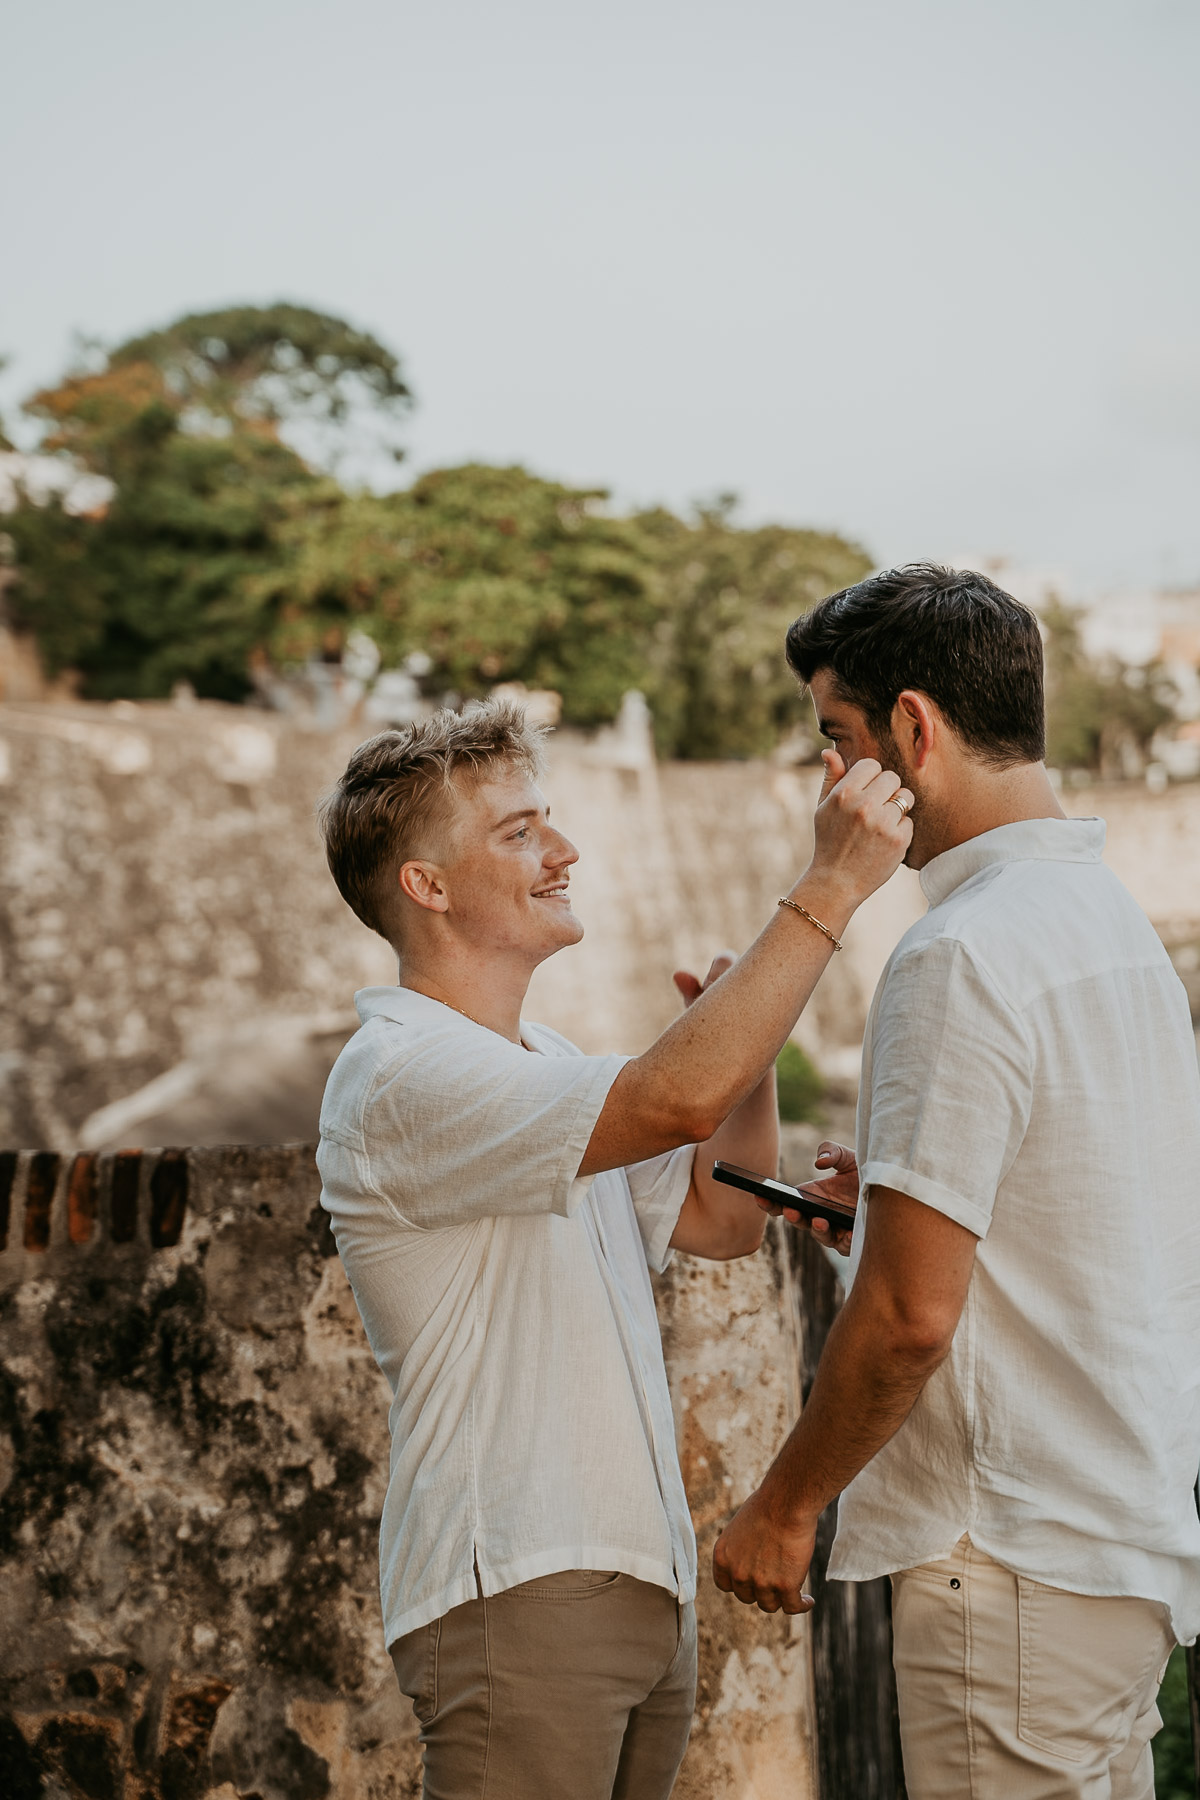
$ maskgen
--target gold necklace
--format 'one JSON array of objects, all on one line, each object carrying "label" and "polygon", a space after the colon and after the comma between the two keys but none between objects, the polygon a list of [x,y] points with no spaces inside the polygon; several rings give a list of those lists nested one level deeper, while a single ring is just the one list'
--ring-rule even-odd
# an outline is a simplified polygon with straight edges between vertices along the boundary
[{"label": "gold necklace", "polygon": [[464,1009],[451,1002],[443,1001],[439,1002],[446,1005],[481,1028],[491,1031],[517,1047],[527,1048],[519,1037],[517,1040],[509,1039],[506,1034],[484,1024]]}]

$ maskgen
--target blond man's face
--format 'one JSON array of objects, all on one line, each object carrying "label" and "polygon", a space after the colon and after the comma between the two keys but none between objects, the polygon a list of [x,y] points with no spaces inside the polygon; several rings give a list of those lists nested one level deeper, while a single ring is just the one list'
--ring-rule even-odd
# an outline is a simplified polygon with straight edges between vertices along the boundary
[{"label": "blond man's face", "polygon": [[441,881],[449,901],[448,918],[470,944],[484,950],[515,954],[535,963],[583,937],[583,926],[572,910],[569,888],[570,870],[578,860],[578,850],[550,821],[546,797],[528,775],[516,768],[501,768],[461,789],[444,837],[445,859],[441,865]]}]

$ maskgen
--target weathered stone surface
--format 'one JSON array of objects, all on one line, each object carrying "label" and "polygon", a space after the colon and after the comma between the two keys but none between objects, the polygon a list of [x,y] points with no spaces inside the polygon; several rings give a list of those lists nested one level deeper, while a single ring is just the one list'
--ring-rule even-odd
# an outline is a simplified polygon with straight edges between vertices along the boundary
[{"label": "weathered stone surface", "polygon": [[[0,1267],[0,1756],[7,1794],[110,1800],[397,1800],[420,1791],[417,1733],[380,1642],[375,1538],[387,1467],[387,1389],[371,1358],[318,1201],[310,1147],[9,1161],[8,1210]],[[678,1257],[658,1290],[686,1479],[705,1558],[721,1521],[762,1472],[796,1407],[797,1337],[781,1239],[759,1257],[716,1268]],[[699,1603],[703,1671],[694,1738],[677,1790],[685,1800],[807,1800],[813,1756],[809,1626],[761,1616],[718,1594],[705,1576]]]},{"label": "weathered stone surface", "polygon": [[[325,870],[312,812],[365,728],[322,734],[283,718],[210,703],[187,709],[119,702],[112,705],[0,705],[0,970],[7,1002],[0,1016],[0,1142],[66,1150],[143,1143],[268,1143],[315,1135],[316,1108],[328,1065],[356,1022],[349,1002],[356,986],[395,979],[394,958],[343,906]],[[546,788],[557,819],[583,852],[572,882],[587,938],[537,971],[527,1008],[592,1052],[641,1049],[675,1014],[674,967],[705,967],[716,948],[746,946],[809,856],[816,774],[757,763],[619,767],[576,734],[555,734]],[[1200,786],[1175,787],[1158,796],[1129,784],[1066,794],[1074,811],[1100,810],[1109,821],[1109,859],[1171,944],[1193,958],[1200,938],[1200,892],[1194,856]],[[914,876],[902,870],[859,911],[798,1030],[826,1073],[851,1080],[873,984],[899,934],[924,907]]]},{"label": "weathered stone surface", "polygon": [[[315,1134],[317,1100],[331,1060],[356,1022],[350,1004],[355,987],[395,979],[395,957],[344,906],[327,875],[313,817],[316,801],[338,776],[362,730],[322,735],[283,718],[208,703],[186,710],[121,702],[113,706],[0,706],[0,738],[7,778],[0,782],[0,966],[8,1003],[0,1020],[0,1143],[69,1149],[148,1143],[276,1142]],[[579,736],[561,732],[552,741],[547,790],[555,815],[583,852],[572,879],[587,939],[538,970],[528,1008],[593,1052],[642,1049],[678,1011],[670,973],[681,964],[705,968],[716,949],[750,942],[810,854],[815,775],[756,764],[614,768]],[[920,904],[912,877],[902,874],[863,910],[845,955],[836,959],[803,1026],[810,1049],[853,1051],[879,965]]]}]

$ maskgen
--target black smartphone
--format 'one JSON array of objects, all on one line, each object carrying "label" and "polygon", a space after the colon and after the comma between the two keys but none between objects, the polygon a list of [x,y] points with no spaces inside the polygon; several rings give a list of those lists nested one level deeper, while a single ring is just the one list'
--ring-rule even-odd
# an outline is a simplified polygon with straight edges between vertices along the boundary
[{"label": "black smartphone", "polygon": [[855,1209],[805,1189],[794,1186],[717,1159],[712,1170],[714,1179],[757,1195],[773,1203],[798,1211],[807,1219],[825,1218],[833,1229],[848,1230],[854,1225]]}]

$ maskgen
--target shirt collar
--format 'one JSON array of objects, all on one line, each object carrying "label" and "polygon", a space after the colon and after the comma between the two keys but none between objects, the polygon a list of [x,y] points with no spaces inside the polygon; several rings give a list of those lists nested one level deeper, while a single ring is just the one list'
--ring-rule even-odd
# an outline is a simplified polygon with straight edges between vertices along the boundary
[{"label": "shirt collar", "polygon": [[931,860],[919,873],[920,884],[931,907],[939,905],[964,882],[993,864],[1026,860],[1070,862],[1100,862],[1107,832],[1104,820],[1097,818],[1073,819],[1040,818],[1006,824],[961,843]]},{"label": "shirt collar", "polygon": [[[355,992],[354,1001],[361,1023],[365,1026],[373,1017],[383,1017],[401,1024],[481,1031],[489,1030],[455,1007],[412,989],[396,985],[368,987]],[[526,1048],[537,1048],[530,1033],[537,1029],[521,1020],[521,1034]],[[498,1034],[489,1031],[489,1036],[501,1043],[511,1042]]]},{"label": "shirt collar", "polygon": [[372,1017],[384,1017],[402,1024],[454,1024],[457,1020],[465,1027],[474,1023],[456,1009],[415,990],[397,985],[367,987],[356,992],[354,1000],[361,1022],[365,1025]]}]

